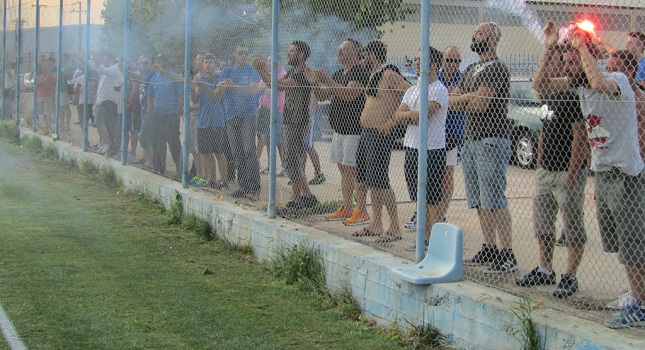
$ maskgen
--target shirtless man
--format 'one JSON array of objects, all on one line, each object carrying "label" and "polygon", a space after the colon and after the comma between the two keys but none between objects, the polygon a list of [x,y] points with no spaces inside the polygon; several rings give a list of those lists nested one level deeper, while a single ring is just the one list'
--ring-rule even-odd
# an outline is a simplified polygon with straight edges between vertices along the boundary
[{"label": "shirtless man", "polygon": [[[360,119],[362,131],[357,152],[357,173],[358,191],[365,193],[367,189],[371,190],[373,209],[373,220],[371,224],[363,229],[354,233],[353,236],[380,236],[376,243],[386,243],[401,240],[394,190],[391,189],[388,172],[392,147],[395,139],[394,135],[382,133],[379,128],[391,121],[395,112],[400,104],[401,98],[410,85],[400,74],[398,69],[393,65],[386,64],[387,49],[381,41],[372,41],[363,49],[366,66],[373,72],[365,90],[366,100]],[[387,209],[390,221],[388,229],[384,232],[382,221],[382,209],[383,205]]]}]

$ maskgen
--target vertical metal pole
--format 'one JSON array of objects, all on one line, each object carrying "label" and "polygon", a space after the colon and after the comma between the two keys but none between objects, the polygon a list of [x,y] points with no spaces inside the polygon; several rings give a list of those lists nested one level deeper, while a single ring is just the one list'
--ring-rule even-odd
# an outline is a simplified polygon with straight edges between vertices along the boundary
[{"label": "vertical metal pole", "polygon": [[35,40],[33,76],[34,81],[33,98],[33,103],[32,128],[35,133],[37,130],[38,108],[37,92],[38,90],[37,78],[38,74],[39,58],[38,60],[39,52],[39,47],[40,7],[40,0],[36,0],[35,9],[36,7],[36,15],[35,36]]},{"label": "vertical metal pole", "polygon": [[277,107],[278,89],[278,62],[279,60],[278,45],[279,0],[273,0],[272,9],[272,46],[271,79],[271,94],[270,117],[270,143],[269,148],[270,152],[269,167],[269,191],[268,214],[269,218],[276,218],[276,138],[278,128],[277,121],[278,105]]},{"label": "vertical metal pole", "polygon": [[87,19],[86,24],[87,28],[86,33],[85,56],[84,60],[85,64],[85,71],[84,88],[84,100],[83,119],[82,123],[83,127],[83,139],[82,148],[83,152],[87,152],[89,147],[88,143],[88,110],[89,92],[89,88],[90,60],[90,4],[91,0],[87,0],[87,4],[86,8],[87,14]]},{"label": "vertical metal pole", "polygon": [[59,133],[60,121],[60,95],[61,91],[62,65],[62,34],[63,12],[63,0],[60,0],[59,15],[58,50],[57,75],[55,92],[56,94],[55,134],[57,139]]},{"label": "vertical metal pole", "polygon": [[16,106],[16,125],[20,125],[20,117],[19,113],[20,109],[20,90],[21,84],[24,84],[24,82],[20,81],[20,76],[21,56],[22,44],[21,46],[22,39],[21,37],[22,33],[21,29],[22,25],[22,17],[21,0],[19,0],[18,3],[17,33],[18,41],[17,45],[16,72],[17,85],[16,86],[16,98],[15,102]]},{"label": "vertical metal pole", "polygon": [[[2,86],[3,90],[5,89],[6,77],[5,67],[6,65],[6,30],[7,26],[6,24],[7,18],[6,14],[7,8],[7,0],[4,0],[3,5],[3,28],[2,33],[3,31],[2,54]],[[4,120],[6,107],[6,103],[4,91],[2,91],[2,117]]]},{"label": "vertical metal pole", "polygon": [[[190,131],[190,97],[190,79],[191,45],[192,23],[193,0],[186,0],[185,17],[185,45],[184,92],[184,104],[183,108],[184,118],[184,129],[182,153],[183,170],[182,177],[182,184],[183,188],[188,188],[189,166],[188,167],[189,153]],[[193,140],[195,143],[197,140]]]},{"label": "vertical metal pole", "polygon": [[122,115],[121,130],[122,134],[121,147],[121,165],[127,165],[127,131],[128,129],[126,124],[127,116],[128,88],[127,90],[128,82],[129,49],[129,16],[130,0],[124,0],[124,48],[123,59],[122,61],[124,66],[122,88]]},{"label": "vertical metal pole", "polygon": [[424,256],[426,221],[426,214],[427,162],[428,108],[428,84],[429,62],[429,30],[430,8],[429,0],[422,0],[421,7],[421,24],[420,85],[419,129],[418,162],[418,182],[417,205],[416,251],[415,258],[417,262],[422,260]]}]

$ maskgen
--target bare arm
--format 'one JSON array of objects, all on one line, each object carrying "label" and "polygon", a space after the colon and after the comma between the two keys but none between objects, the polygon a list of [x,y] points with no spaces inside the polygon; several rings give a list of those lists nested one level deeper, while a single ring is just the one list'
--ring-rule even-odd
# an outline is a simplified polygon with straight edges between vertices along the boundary
[{"label": "bare arm", "polygon": [[146,95],[147,103],[146,113],[150,116],[152,115],[153,111],[154,97],[150,95]]},{"label": "bare arm", "polygon": [[320,90],[322,90],[325,98],[323,100],[329,99],[332,95],[342,100],[347,101],[352,101],[359,97],[363,94],[364,90],[363,86],[356,81],[350,81],[347,86],[339,84],[323,71],[318,69],[318,73],[319,81],[325,86]]},{"label": "bare arm", "polygon": [[542,166],[543,152],[543,135],[542,130],[539,135],[538,142],[538,146],[536,162],[536,167],[539,168]]},{"label": "bare arm", "polygon": [[538,94],[565,92],[570,90],[571,88],[567,80],[563,78],[556,77],[556,78],[551,77],[553,60],[561,54],[554,49],[559,37],[558,29],[552,21],[547,21],[547,22],[543,30],[545,38],[545,50],[539,62],[533,77],[533,87]]},{"label": "bare arm", "polygon": [[465,94],[460,94],[461,90],[455,88],[455,92],[450,96],[449,103],[449,107],[454,110],[465,111],[472,113],[480,113],[484,112],[489,108],[490,104],[497,93],[497,89],[490,87],[480,86],[476,92]]},{"label": "bare arm", "polygon": [[587,141],[588,143],[586,125],[581,119],[571,124],[573,138],[571,148],[571,157],[567,173],[570,185],[575,186],[577,182],[578,174],[584,161],[587,157],[588,150]]},{"label": "bare arm", "polygon": [[591,89],[599,93],[603,93],[611,95],[620,95],[621,91],[618,85],[614,79],[604,76],[595,58],[591,54],[587,48],[585,34],[580,30],[576,30],[571,37],[571,41],[573,45],[579,52],[583,68],[589,82]]}]

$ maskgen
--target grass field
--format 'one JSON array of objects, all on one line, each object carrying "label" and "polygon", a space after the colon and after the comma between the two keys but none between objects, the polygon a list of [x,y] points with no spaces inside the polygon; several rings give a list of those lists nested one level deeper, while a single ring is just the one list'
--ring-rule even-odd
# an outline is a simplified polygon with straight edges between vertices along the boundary
[{"label": "grass field", "polygon": [[[405,347],[405,337],[382,330],[368,323],[350,319],[337,307],[323,306],[312,294],[279,281],[267,266],[221,242],[208,241],[178,225],[168,225],[168,215],[158,206],[138,201],[136,195],[104,185],[83,175],[4,143],[0,139],[0,302],[28,349],[385,349]],[[8,349],[6,342],[0,342],[0,349]]]}]

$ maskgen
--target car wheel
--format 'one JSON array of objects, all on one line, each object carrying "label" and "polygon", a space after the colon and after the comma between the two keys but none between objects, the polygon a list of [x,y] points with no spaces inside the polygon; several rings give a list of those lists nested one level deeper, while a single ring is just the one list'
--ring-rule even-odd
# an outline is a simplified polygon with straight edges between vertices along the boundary
[{"label": "car wheel", "polygon": [[529,130],[518,130],[515,135],[513,145],[513,159],[518,166],[525,169],[534,169],[537,161],[537,144],[535,136]]}]

